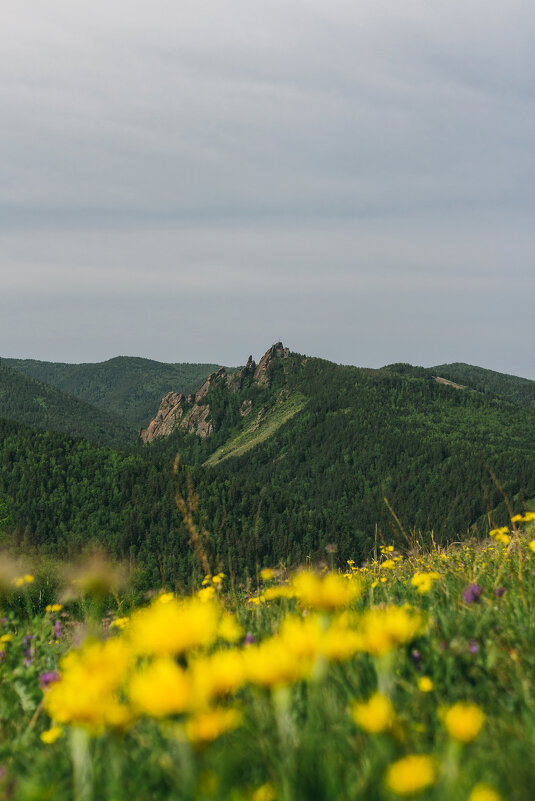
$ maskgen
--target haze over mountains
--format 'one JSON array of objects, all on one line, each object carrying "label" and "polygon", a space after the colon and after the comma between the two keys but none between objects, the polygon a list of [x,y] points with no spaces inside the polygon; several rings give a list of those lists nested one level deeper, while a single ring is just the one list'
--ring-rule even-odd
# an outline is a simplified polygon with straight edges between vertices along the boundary
[{"label": "haze over mountains", "polygon": [[10,537],[27,548],[68,554],[92,540],[105,544],[113,554],[141,563],[147,584],[158,575],[187,584],[194,569],[188,537],[175,505],[172,463],[177,452],[182,457],[178,480],[184,492],[186,466],[200,498],[199,520],[211,533],[210,546],[214,563],[238,576],[253,575],[263,564],[297,563],[308,557],[320,558],[327,543],[338,545],[340,559],[369,557],[375,538],[402,539],[411,531],[443,541],[464,536],[470,527],[482,533],[504,513],[502,494],[491,477],[491,470],[518,504],[535,495],[535,382],[463,364],[444,365],[427,369],[400,363],[375,370],[340,365],[293,353],[277,342],[256,365],[252,358],[239,370],[208,364],[167,364],[122,356],[99,364],[71,365],[2,358],[0,369],[0,494],[7,498],[14,519]]}]

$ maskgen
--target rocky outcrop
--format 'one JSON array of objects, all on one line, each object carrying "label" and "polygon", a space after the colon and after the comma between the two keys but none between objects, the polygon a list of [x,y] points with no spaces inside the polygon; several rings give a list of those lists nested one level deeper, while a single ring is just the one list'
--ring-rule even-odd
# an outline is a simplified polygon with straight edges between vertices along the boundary
[{"label": "rocky outcrop", "polygon": [[270,380],[269,375],[269,368],[275,359],[282,358],[288,358],[290,354],[289,349],[284,347],[280,341],[271,347],[263,356],[255,370],[254,375],[254,382],[261,385],[269,385]]},{"label": "rocky outcrop", "polygon": [[[170,392],[163,398],[158,412],[146,429],[139,430],[141,438],[144,443],[169,435],[177,426],[187,433],[192,433],[204,439],[213,433],[215,427],[210,419],[209,392],[218,385],[222,385],[231,393],[238,393],[250,385],[270,386],[270,367],[276,359],[289,358],[290,352],[279,341],[267,351],[258,364],[249,356],[247,363],[241,370],[228,374],[224,367],[211,374],[195,394],[186,396],[180,393]],[[252,409],[252,401],[245,398],[240,409],[240,415],[245,418]],[[255,424],[259,425],[264,412],[262,409]]]},{"label": "rocky outcrop", "polygon": [[144,443],[152,441],[154,439],[164,437],[169,435],[183,416],[184,414],[185,396],[181,393],[169,392],[162,400],[160,407],[156,416],[149,424],[147,429],[141,429],[140,434],[141,438]]}]

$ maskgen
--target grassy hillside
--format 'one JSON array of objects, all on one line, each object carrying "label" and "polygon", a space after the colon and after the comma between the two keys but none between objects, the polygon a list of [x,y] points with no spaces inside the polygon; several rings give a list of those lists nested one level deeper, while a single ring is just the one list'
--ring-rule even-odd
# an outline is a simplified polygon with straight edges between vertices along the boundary
[{"label": "grassy hillside", "polygon": [[119,447],[135,444],[137,431],[120,416],[97,408],[48,384],[43,383],[0,362],[0,417],[51,431],[55,431],[79,437],[84,437],[97,443]]},{"label": "grassy hillside", "polygon": [[188,393],[195,392],[210,373],[218,369],[218,365],[181,363],[168,364],[142,358],[120,356],[101,363],[73,364],[47,362],[32,360],[2,359],[3,364],[21,371],[34,378],[56,387],[106,411],[120,416],[133,427],[137,429],[146,425],[155,414],[162,397],[169,391]]}]

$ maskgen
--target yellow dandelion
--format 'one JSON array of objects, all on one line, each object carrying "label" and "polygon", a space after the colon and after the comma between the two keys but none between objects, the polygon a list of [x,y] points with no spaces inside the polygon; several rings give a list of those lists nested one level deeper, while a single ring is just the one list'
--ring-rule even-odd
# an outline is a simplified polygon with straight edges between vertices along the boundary
[{"label": "yellow dandelion", "polygon": [[388,789],[399,795],[408,796],[419,792],[435,784],[438,778],[438,766],[436,761],[433,757],[426,755],[409,755],[391,764],[387,770],[385,777],[385,782]]},{"label": "yellow dandelion", "polygon": [[198,744],[204,744],[213,741],[225,733],[237,728],[240,724],[242,716],[238,710],[234,709],[227,709],[217,708],[210,710],[201,712],[191,717],[187,720],[185,728],[188,739],[192,742]]},{"label": "yellow dandelion", "polygon": [[451,738],[463,743],[467,743],[473,741],[479,734],[485,722],[485,715],[479,706],[470,703],[458,702],[446,711],[444,715],[444,724]]},{"label": "yellow dandelion", "polygon": [[41,741],[46,744],[52,744],[61,736],[62,732],[62,728],[54,724],[50,729],[43,731],[40,736]]},{"label": "yellow dandelion", "polygon": [[352,717],[359,727],[369,733],[375,734],[384,732],[392,729],[396,719],[395,710],[391,702],[387,697],[377,691],[367,702],[357,702],[352,705],[351,710]]},{"label": "yellow dandelion", "polygon": [[432,680],[429,676],[421,676],[418,680],[418,688],[421,692],[426,693],[432,692],[434,688],[434,684]]},{"label": "yellow dandelion", "polygon": [[495,789],[488,785],[483,783],[478,783],[473,789],[467,801],[503,801],[502,796]]}]

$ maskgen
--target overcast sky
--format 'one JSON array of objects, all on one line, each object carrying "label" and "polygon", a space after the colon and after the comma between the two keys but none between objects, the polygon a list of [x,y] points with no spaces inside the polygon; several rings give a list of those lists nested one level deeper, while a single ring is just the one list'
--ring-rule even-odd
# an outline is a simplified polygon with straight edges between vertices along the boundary
[{"label": "overcast sky", "polygon": [[165,361],[208,361],[232,365],[260,355],[277,339],[295,351],[359,365],[378,366],[398,360],[427,365],[459,360],[535,379],[534,315],[535,293],[535,4],[529,0],[403,0],[144,0],[1,0],[0,23],[0,355],[62,361],[99,361],[119,354],[140,355]]}]

